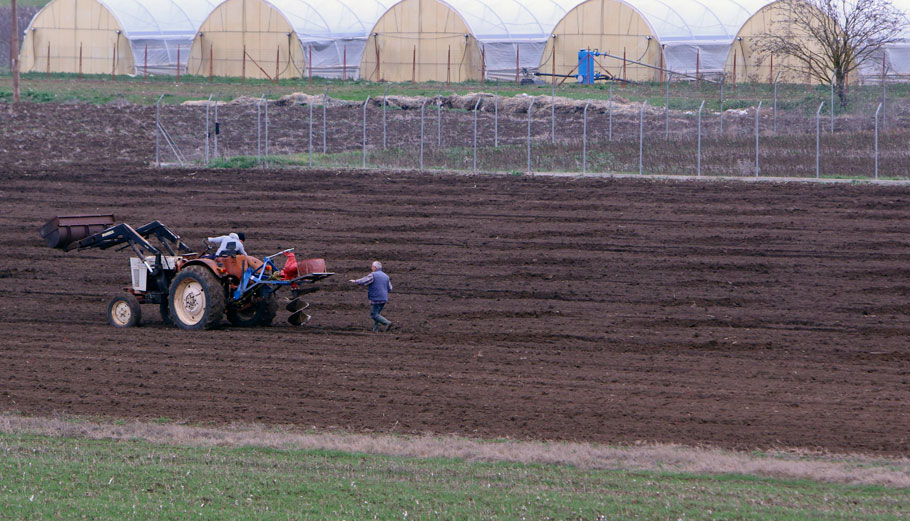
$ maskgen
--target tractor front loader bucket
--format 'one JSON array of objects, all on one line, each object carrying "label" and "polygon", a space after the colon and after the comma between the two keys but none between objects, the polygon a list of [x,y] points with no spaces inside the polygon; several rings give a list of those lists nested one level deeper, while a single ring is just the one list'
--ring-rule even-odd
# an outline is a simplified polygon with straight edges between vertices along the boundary
[{"label": "tractor front loader bucket", "polygon": [[99,215],[84,215],[62,216],[55,217],[43,225],[40,229],[40,233],[49,247],[67,250],[72,249],[78,241],[97,233],[113,225],[115,216],[111,214],[101,214]]}]

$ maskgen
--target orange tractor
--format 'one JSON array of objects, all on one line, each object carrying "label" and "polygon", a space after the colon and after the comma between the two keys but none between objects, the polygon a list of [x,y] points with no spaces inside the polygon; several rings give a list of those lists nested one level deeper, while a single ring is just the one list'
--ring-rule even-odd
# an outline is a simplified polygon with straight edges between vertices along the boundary
[{"label": "orange tractor", "polygon": [[[49,246],[65,250],[97,248],[106,249],[119,246],[132,249],[136,256],[130,258],[132,284],[111,300],[108,306],[108,320],[115,327],[137,327],[141,321],[141,304],[157,304],[163,320],[184,329],[196,330],[217,328],[224,316],[235,326],[269,326],[276,316],[278,307],[277,292],[284,287],[290,287],[287,309],[292,313],[287,321],[298,326],[310,319],[304,311],[309,305],[300,297],[319,289],[315,283],[334,274],[326,271],[324,259],[296,260],[292,247],[261,259],[229,249],[216,256],[210,251],[195,253],[175,234],[157,220],[135,229],[124,223],[115,225],[113,215],[57,216],[42,227],[41,232]],[[272,260],[280,256],[287,258],[280,270]],[[151,242],[153,236],[157,239],[157,246]]]}]

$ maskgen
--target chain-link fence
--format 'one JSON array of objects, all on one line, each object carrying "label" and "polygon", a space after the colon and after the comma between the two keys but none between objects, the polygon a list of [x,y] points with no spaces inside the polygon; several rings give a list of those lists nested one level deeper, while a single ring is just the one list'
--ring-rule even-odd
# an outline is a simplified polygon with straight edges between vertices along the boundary
[{"label": "chain-link fence", "polygon": [[705,97],[674,98],[672,85],[663,85],[663,99],[630,103],[612,86],[604,99],[575,99],[562,96],[554,87],[548,95],[503,97],[496,89],[459,95],[440,89],[435,96],[419,97],[396,94],[393,87],[365,101],[346,101],[333,97],[330,91],[292,94],[275,99],[265,92],[260,97],[241,97],[223,103],[216,92],[210,99],[157,107],[156,163],[206,163],[219,167],[282,166],[313,167],[345,167],[508,172],[629,173],[683,175],[803,177],[910,177],[906,140],[910,128],[907,108],[902,101],[889,103],[882,99],[857,100],[850,111],[841,112],[839,99],[822,87],[807,91],[814,110],[780,106],[776,97],[743,107],[722,98],[720,85],[705,87]]}]

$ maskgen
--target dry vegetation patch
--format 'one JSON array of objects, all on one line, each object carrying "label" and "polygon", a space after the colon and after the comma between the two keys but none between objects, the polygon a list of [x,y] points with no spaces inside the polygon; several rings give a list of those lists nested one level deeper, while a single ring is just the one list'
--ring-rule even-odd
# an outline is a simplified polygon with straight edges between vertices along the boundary
[{"label": "dry vegetation patch", "polygon": [[898,488],[910,487],[910,458],[875,458],[859,455],[816,453],[803,450],[783,450],[745,453],[711,448],[700,448],[666,444],[642,444],[627,446],[609,446],[587,443],[553,443],[510,440],[477,440],[460,437],[424,435],[420,436],[370,435],[237,423],[225,426],[208,427],[173,423],[166,419],[153,423],[134,421],[98,421],[66,416],[47,418],[0,414],[0,432],[94,439],[127,440],[141,439],[154,443],[187,446],[258,447],[284,449],[325,450],[420,458],[451,458],[475,462],[507,462],[570,465],[582,469],[680,472],[702,474],[737,474],[858,485],[879,485]]}]

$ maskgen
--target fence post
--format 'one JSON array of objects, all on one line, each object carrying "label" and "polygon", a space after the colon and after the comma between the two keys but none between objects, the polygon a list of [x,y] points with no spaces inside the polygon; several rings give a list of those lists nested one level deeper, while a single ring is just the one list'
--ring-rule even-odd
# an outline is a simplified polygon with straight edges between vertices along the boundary
[{"label": "fence post", "polygon": [[387,96],[389,85],[387,84],[383,97],[383,150],[387,150]]},{"label": "fence post", "polygon": [[315,96],[310,96],[308,104],[309,114],[308,129],[309,127],[308,138],[308,153],[309,167],[312,168],[313,164],[313,104]]},{"label": "fence post", "polygon": [[831,98],[830,117],[830,130],[832,134],[834,132],[835,118],[834,86],[835,78],[837,71],[835,70],[831,80],[830,93]]},{"label": "fence post", "polygon": [[720,124],[719,133],[722,135],[724,131],[724,88],[726,76],[725,75],[721,78],[720,89]]},{"label": "fence post", "polygon": [[701,148],[702,126],[702,112],[705,104],[705,100],[703,100],[699,108],[697,115],[697,176],[701,176]]},{"label": "fence post", "polygon": [[[551,143],[555,145],[555,98],[556,82],[556,78],[557,77],[553,76],[552,88],[551,97]],[[554,41],[554,57],[555,55],[555,39]],[[554,71],[555,69],[555,61],[554,63]]]},{"label": "fence post", "polygon": [[823,108],[824,102],[821,102],[817,110],[816,115],[816,178],[820,178],[820,114]]},{"label": "fence post", "polygon": [[269,165],[269,115],[268,102],[270,95],[270,89],[265,97],[264,101],[265,107],[264,113],[265,131],[264,139],[265,145],[265,164],[268,169]]},{"label": "fence post", "polygon": [[423,172],[424,166],[424,141],[425,119],[425,107],[428,102],[428,98],[426,98],[421,105],[421,113],[420,136],[420,165],[419,170]]},{"label": "fence post", "polygon": [[[875,170],[874,177],[877,181],[879,177],[879,114],[882,110],[884,104],[883,102],[879,104],[875,114]],[[884,125],[884,112],[882,112],[882,122]]]},{"label": "fence post", "polygon": [[762,101],[760,101],[758,107],[756,108],[755,125],[755,141],[756,145],[755,148],[755,176],[758,177],[759,175],[759,122],[760,112],[762,105]]},{"label": "fence post", "polygon": [[669,99],[670,83],[672,79],[672,73],[669,73],[667,77],[666,88],[665,116],[665,140],[669,141]]},{"label": "fence post", "polygon": [[532,172],[531,167],[531,119],[533,106],[536,101],[536,97],[531,99],[532,100],[528,110],[527,131],[527,171],[529,174]]},{"label": "fence post", "polygon": [[516,45],[516,60],[515,81],[516,85],[520,85],[520,80],[519,76],[520,72],[520,45]]},{"label": "fence post", "polygon": [[438,90],[436,98],[437,112],[437,148],[441,148],[441,85]]},{"label": "fence post", "polygon": [[160,103],[164,96],[162,93],[156,103],[156,110],[155,117],[156,121],[155,144],[155,158],[156,166],[160,168],[159,140],[160,142]]},{"label": "fence post", "polygon": [[643,172],[643,120],[645,108],[647,104],[647,100],[642,102],[640,113],[640,119],[639,152],[639,174],[641,175]]},{"label": "fence post", "polygon": [[328,86],[325,89],[323,100],[323,151],[324,157],[327,153],[327,98]]},{"label": "fence post", "polygon": [[478,119],[477,112],[478,108],[481,98],[479,98],[475,104],[474,109],[473,142],[473,172],[476,173],[477,171],[477,117]]},{"label": "fence post", "polygon": [[[216,159],[218,156],[218,138],[220,127],[218,116],[218,100],[216,98],[214,108],[214,119],[215,127],[213,135],[213,159]],[[219,92],[219,99],[221,95]]]},{"label": "fence post", "polygon": [[778,90],[778,84],[780,73],[782,72],[778,71],[773,81],[773,91],[774,95],[773,110],[773,125],[772,129],[775,134],[777,133],[776,118],[777,120],[777,102],[778,98],[777,94]]},{"label": "fence post", "polygon": [[207,166],[210,162],[210,157],[209,153],[210,145],[210,116],[211,102],[213,95],[210,95],[207,102],[206,106],[205,141],[205,161]]},{"label": "fence post", "polygon": [[494,99],[494,147],[498,147],[498,98],[499,86],[499,82],[497,79],[496,89]]},{"label": "fence post", "polygon": [[369,94],[363,106],[363,120],[362,143],[362,168],[366,168],[367,140],[367,117],[366,115],[367,111],[367,107],[370,100]]},{"label": "fence post", "polygon": [[256,106],[257,108],[257,165],[259,165],[261,160],[261,97],[257,102]]},{"label": "fence post", "polygon": [[262,94],[257,104],[257,165],[261,165],[261,105],[264,94]]},{"label": "fence post", "polygon": [[883,129],[886,127],[887,113],[887,79],[886,58],[887,54],[883,53],[882,80],[882,106],[881,121],[881,125]]},{"label": "fence post", "polygon": [[611,79],[610,85],[609,96],[609,115],[608,138],[612,142],[613,126],[613,91],[614,83]]},{"label": "fence post", "polygon": [[583,175],[586,174],[586,156],[587,134],[587,114],[588,108],[591,102],[587,101],[583,111]]}]

